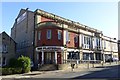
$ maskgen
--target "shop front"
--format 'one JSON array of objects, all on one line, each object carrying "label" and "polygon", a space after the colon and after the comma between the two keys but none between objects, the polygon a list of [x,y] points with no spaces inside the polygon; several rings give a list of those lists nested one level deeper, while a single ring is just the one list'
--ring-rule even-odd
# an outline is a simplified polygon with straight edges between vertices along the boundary
[{"label": "shop front", "polygon": [[61,55],[63,54],[63,50],[64,48],[63,47],[55,46],[41,46],[43,47],[38,47],[36,48],[37,56],[38,60],[37,58],[38,62],[38,64],[61,64],[62,62],[62,56]]}]

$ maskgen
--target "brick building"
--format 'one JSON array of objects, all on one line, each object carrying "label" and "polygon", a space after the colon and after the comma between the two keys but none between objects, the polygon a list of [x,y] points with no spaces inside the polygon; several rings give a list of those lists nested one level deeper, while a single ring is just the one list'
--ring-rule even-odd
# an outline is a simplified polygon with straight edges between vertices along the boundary
[{"label": "brick building", "polygon": [[[21,9],[19,14],[15,20],[15,22],[13,27],[11,30],[11,35],[13,39],[17,42],[17,52],[18,56],[23,55],[29,56],[36,66],[39,64],[62,64],[69,63],[71,60],[76,62],[77,61],[78,63],[83,61],[95,60],[98,62],[105,61],[105,58],[104,53],[106,53],[107,54],[103,48],[103,46],[106,42],[103,40],[110,41],[111,44],[113,42],[116,47],[116,41],[111,41],[112,38],[109,39],[111,40],[106,40],[106,39],[102,32],[98,30],[82,24],[64,18],[44,11],[39,9],[36,9],[34,12],[27,9]],[[110,48],[110,53],[112,58],[113,56],[114,55],[111,53],[116,52],[113,54],[117,55],[117,56],[114,57],[118,57],[118,52],[113,50],[115,49],[111,48],[113,46],[109,46],[105,48]]]}]

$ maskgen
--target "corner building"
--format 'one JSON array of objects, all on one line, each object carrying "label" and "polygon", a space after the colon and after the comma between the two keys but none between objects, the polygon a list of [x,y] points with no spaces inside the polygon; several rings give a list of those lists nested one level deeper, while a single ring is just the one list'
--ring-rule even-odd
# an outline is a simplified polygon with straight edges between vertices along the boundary
[{"label": "corner building", "polygon": [[91,28],[85,25],[83,25],[79,23],[63,18],[59,16],[54,15],[40,10],[36,10],[36,24],[35,29],[36,29],[35,33],[36,39],[36,50],[38,58],[39,63],[48,64],[53,63],[60,64],[65,63],[69,63],[71,60],[76,62],[77,60],[80,64],[81,61],[96,60],[101,61],[102,59],[102,54],[103,54],[101,45],[102,43],[102,31],[100,31],[96,29]]}]

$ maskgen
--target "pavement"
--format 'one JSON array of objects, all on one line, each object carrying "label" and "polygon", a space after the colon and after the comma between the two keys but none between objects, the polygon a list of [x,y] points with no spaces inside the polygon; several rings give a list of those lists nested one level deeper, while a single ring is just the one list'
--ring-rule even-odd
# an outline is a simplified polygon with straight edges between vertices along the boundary
[{"label": "pavement", "polygon": [[0,78],[4,79],[3,80],[7,79],[11,80],[9,79],[15,79],[13,80],[17,79],[26,78],[28,79],[33,78],[71,78],[79,76],[81,76],[91,73],[91,72],[103,70],[111,66],[113,66],[120,65],[120,63],[117,63],[117,65],[114,61],[114,63],[109,64],[111,63],[107,63],[102,66],[103,65],[99,66],[98,66],[94,68],[88,68],[90,69],[86,68],[82,68],[84,69],[79,68],[75,68],[73,71],[69,69],[70,70],[62,70],[48,71],[33,71],[28,73],[20,74],[8,75],[0,76]]}]

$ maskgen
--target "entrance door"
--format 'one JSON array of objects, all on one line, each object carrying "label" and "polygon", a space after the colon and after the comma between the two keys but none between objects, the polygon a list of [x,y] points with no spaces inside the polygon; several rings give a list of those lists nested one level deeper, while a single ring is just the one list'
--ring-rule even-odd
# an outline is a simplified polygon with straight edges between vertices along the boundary
[{"label": "entrance door", "polygon": [[61,54],[59,52],[57,55],[57,64],[61,64]]},{"label": "entrance door", "polygon": [[39,62],[37,63],[42,64],[42,52],[39,52]]}]

